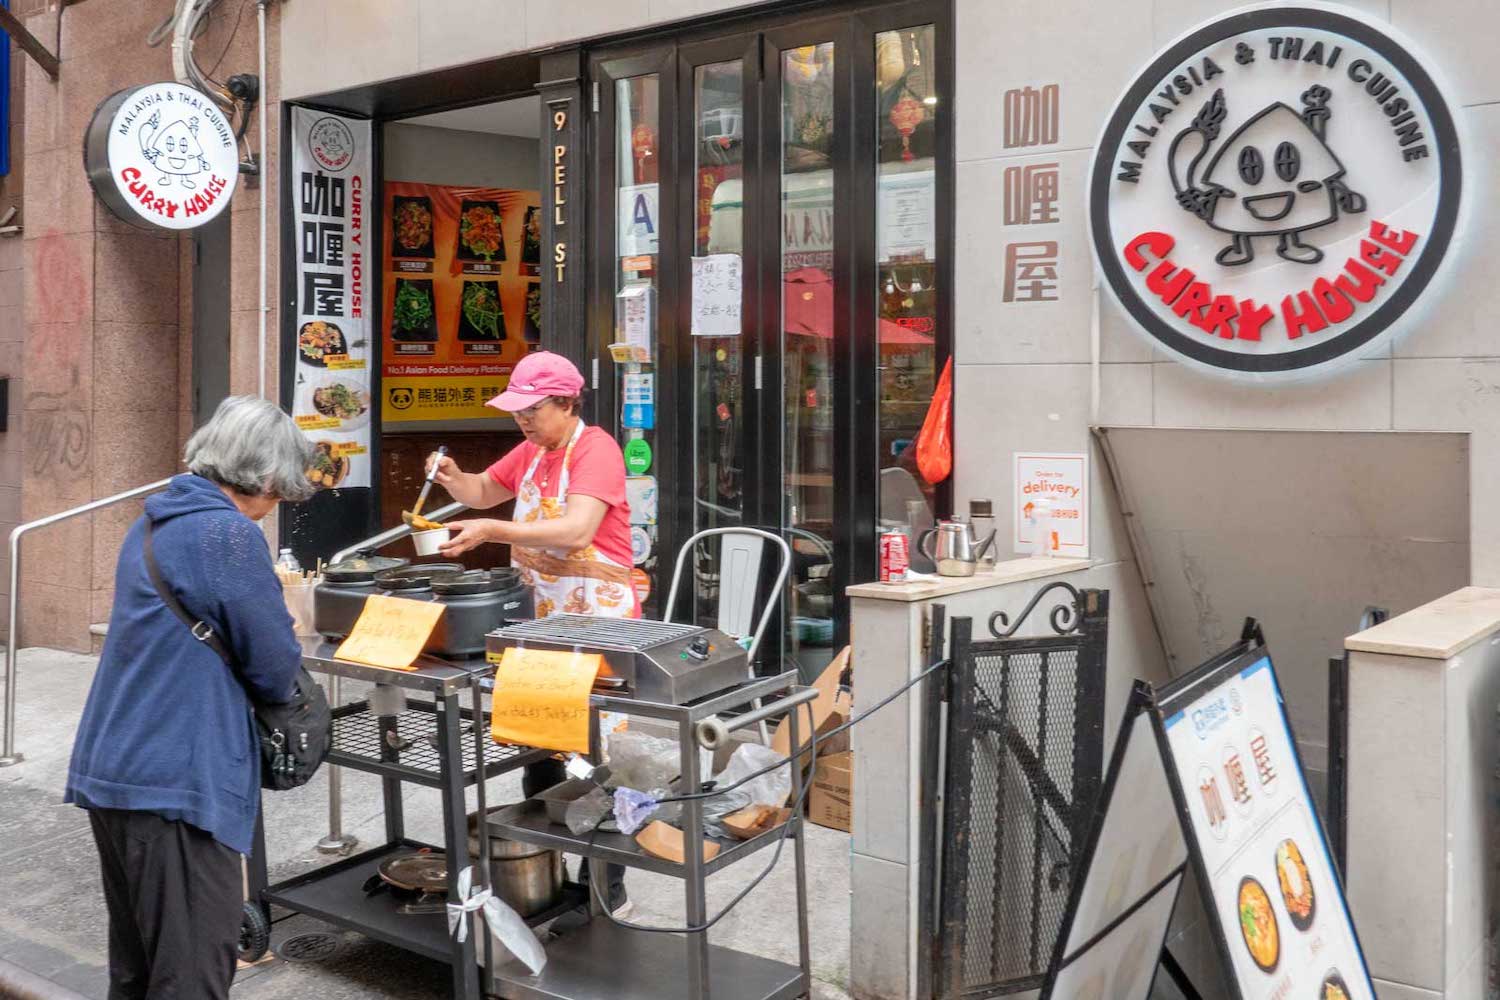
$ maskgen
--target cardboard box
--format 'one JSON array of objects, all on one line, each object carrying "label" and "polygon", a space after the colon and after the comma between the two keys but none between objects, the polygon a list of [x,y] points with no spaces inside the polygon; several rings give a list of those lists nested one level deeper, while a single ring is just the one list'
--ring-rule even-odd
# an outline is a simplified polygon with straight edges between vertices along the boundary
[{"label": "cardboard box", "polygon": [[[844,693],[842,704],[840,700],[839,677],[851,658],[851,647],[846,646],[812,684],[818,691],[818,696],[811,702],[797,709],[801,747],[805,747],[810,740],[810,734],[814,729],[820,735],[842,724],[848,717],[848,695]],[[792,752],[789,719],[782,719],[773,733],[771,745],[778,755],[787,756]],[[820,744],[820,757],[825,749]]]},{"label": "cardboard box", "polygon": [[852,753],[844,752],[819,758],[814,772],[812,788],[809,794],[808,819],[818,825],[847,832],[852,830],[852,780],[853,760]]}]

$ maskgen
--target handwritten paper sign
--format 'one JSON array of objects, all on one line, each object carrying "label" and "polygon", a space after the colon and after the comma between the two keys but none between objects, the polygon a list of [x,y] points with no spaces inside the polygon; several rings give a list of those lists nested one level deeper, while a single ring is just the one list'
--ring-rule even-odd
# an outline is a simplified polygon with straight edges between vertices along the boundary
[{"label": "handwritten paper sign", "polygon": [[444,605],[434,602],[418,601],[376,594],[369,597],[352,631],[336,652],[337,658],[389,669],[411,670],[444,610]]},{"label": "handwritten paper sign", "polygon": [[719,337],[735,337],[741,334],[742,273],[741,257],[737,254],[718,254],[692,258],[692,308],[691,331],[694,336]]},{"label": "handwritten paper sign", "polygon": [[600,654],[538,650],[511,647],[504,652],[497,670],[492,709],[492,737],[496,742],[582,753],[589,752],[589,695],[602,663]]}]

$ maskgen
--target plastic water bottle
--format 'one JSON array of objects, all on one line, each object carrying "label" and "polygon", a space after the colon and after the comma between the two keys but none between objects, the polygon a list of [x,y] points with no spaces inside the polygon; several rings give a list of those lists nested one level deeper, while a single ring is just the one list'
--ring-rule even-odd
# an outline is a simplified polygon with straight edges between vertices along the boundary
[{"label": "plastic water bottle", "polygon": [[299,562],[296,558],[291,548],[281,548],[276,564],[277,568],[291,573],[302,574],[302,568]]},{"label": "plastic water bottle", "polygon": [[1039,499],[1034,501],[1031,519],[1032,539],[1032,557],[1050,557],[1052,553],[1052,536],[1053,530],[1052,501],[1048,499]]}]

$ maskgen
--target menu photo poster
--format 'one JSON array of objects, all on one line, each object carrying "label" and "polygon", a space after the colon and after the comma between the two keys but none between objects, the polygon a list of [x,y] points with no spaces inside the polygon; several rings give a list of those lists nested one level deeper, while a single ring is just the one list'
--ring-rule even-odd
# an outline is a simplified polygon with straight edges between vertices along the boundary
[{"label": "menu photo poster", "polygon": [[1270,653],[1263,643],[1247,642],[1243,653],[1208,664],[1170,686],[1157,707],[1185,829],[1193,845],[1200,886],[1240,1000],[1276,1000],[1283,997],[1312,997],[1318,1000],[1377,1000],[1319,818],[1312,802],[1284,708]]},{"label": "menu photo poster", "polygon": [[388,180],[383,187],[385,225],[381,242],[384,280],[383,380],[382,421],[399,422],[496,418],[497,413],[483,404],[504,389],[515,363],[540,343],[540,197],[538,191],[460,187]]},{"label": "menu photo poster", "polygon": [[320,490],[370,486],[370,301],[368,296],[370,268],[371,123],[301,107],[292,108],[292,205],[296,270],[296,339],[292,391],[292,416],[316,447],[315,463],[308,476]]}]

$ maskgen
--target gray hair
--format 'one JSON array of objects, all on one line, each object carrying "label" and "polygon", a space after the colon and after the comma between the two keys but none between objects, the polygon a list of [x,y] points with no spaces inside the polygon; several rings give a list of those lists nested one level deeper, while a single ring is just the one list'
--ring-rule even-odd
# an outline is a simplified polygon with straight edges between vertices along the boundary
[{"label": "gray hair", "polygon": [[224,399],[209,422],[193,433],[186,446],[185,463],[192,473],[248,496],[273,495],[281,500],[296,502],[309,498],[316,490],[306,475],[315,458],[315,448],[294,421],[273,402],[250,396],[235,396]]}]

